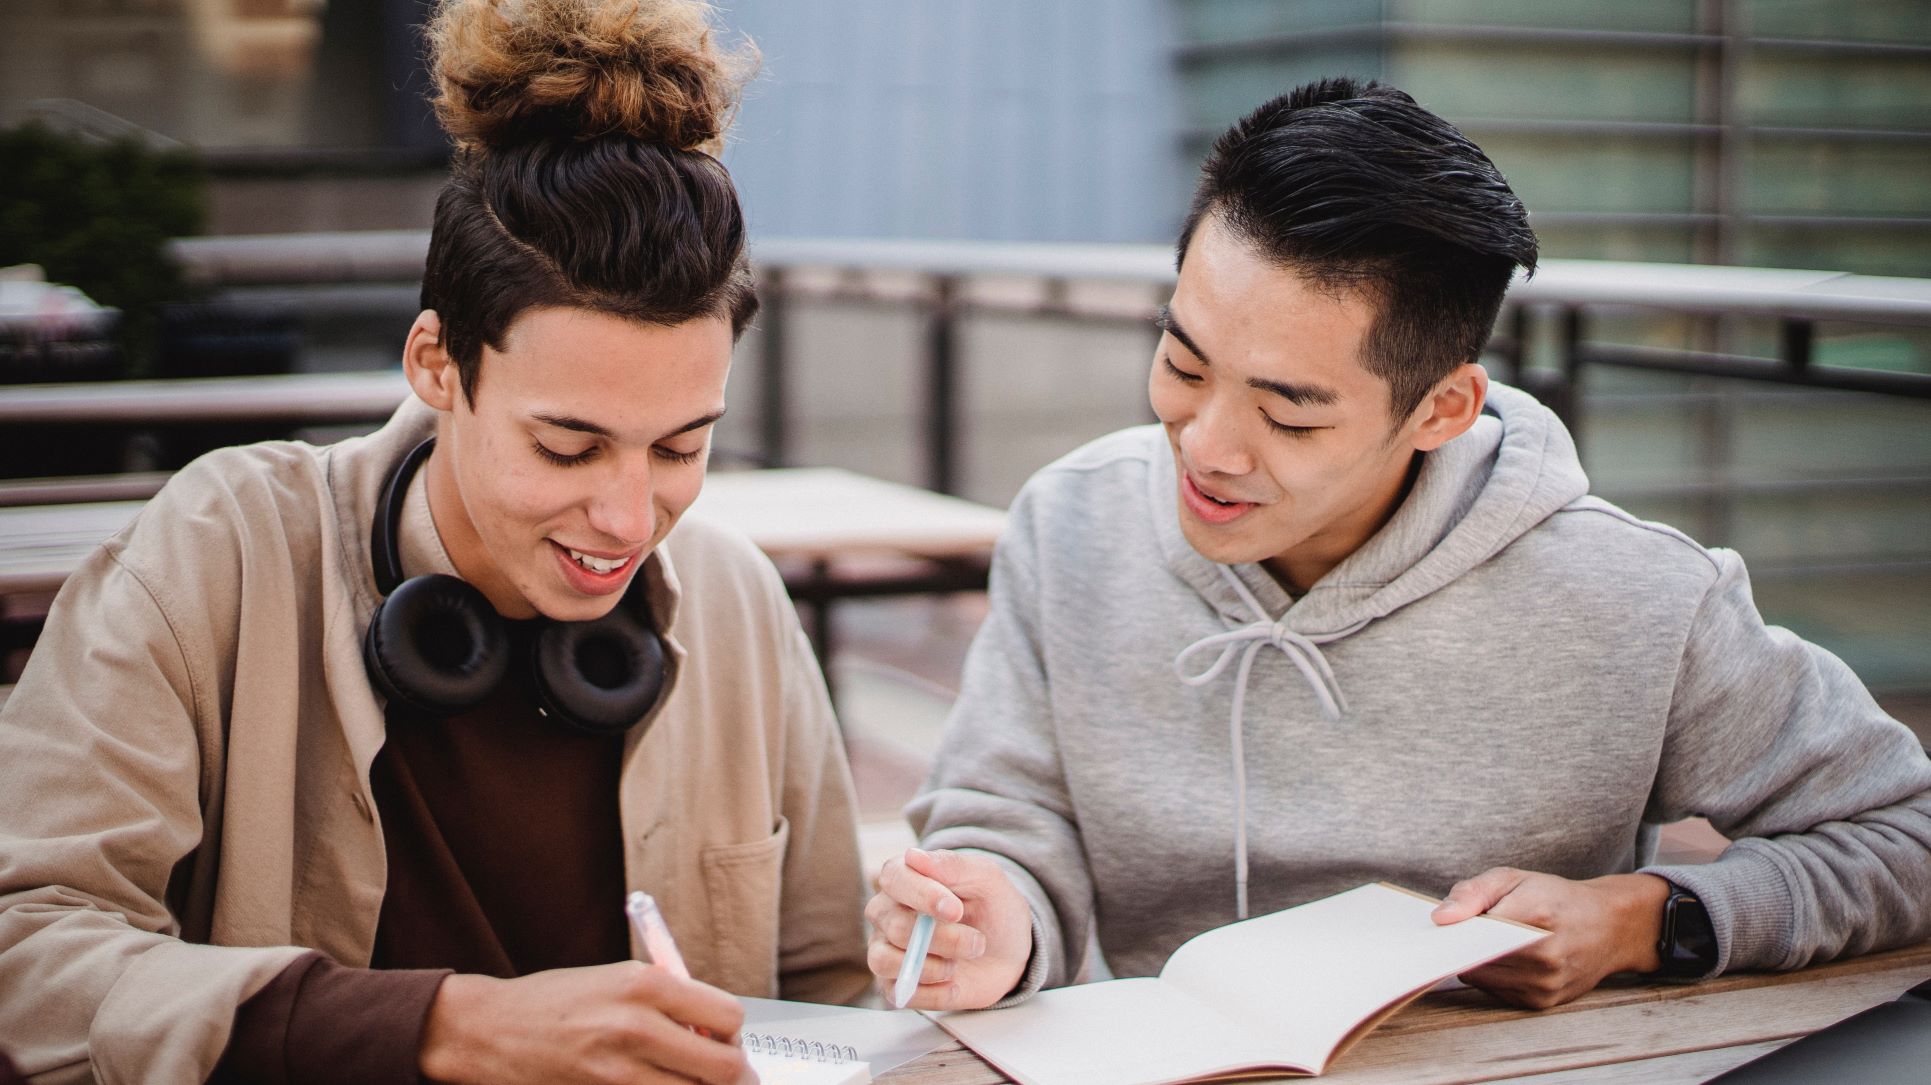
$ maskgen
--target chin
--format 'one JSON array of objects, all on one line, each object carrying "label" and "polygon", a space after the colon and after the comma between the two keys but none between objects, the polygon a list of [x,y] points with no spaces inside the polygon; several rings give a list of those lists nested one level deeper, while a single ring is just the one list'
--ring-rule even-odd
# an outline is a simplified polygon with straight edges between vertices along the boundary
[{"label": "chin", "polygon": [[1182,509],[1181,527],[1183,536],[1192,548],[1203,557],[1220,564],[1243,564],[1261,560],[1267,555],[1255,556],[1253,548],[1192,521]]}]

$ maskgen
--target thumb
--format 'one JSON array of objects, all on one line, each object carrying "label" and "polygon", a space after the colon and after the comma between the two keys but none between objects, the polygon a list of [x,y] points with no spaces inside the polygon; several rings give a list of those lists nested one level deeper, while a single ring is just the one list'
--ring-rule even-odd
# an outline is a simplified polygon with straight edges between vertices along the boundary
[{"label": "thumb", "polygon": [[1521,883],[1525,875],[1514,868],[1498,867],[1483,872],[1475,877],[1458,883],[1451,889],[1447,897],[1433,912],[1431,918],[1439,925],[1454,923],[1488,912]]}]

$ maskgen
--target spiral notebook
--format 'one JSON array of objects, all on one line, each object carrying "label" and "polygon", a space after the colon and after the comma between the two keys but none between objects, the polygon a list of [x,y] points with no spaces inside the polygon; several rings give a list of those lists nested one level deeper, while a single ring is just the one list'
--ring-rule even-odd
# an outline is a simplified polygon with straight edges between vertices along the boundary
[{"label": "spiral notebook", "polygon": [[783,1046],[788,1050],[757,1046],[748,1035],[745,1039],[747,1058],[761,1085],[867,1085],[873,1080],[867,1062],[835,1056],[820,1050],[816,1052],[788,1053],[789,1043]]},{"label": "spiral notebook", "polygon": [[746,997],[739,999],[745,1010],[744,1041],[748,1049],[762,1052],[808,1054],[866,1062],[875,1077],[953,1042],[949,1036],[914,1011],[887,1011]]},{"label": "spiral notebook", "polygon": [[1249,1074],[1319,1074],[1359,1038],[1435,983],[1541,940],[1548,932],[1487,916],[1439,927],[1429,918],[1438,901],[1390,885],[1370,884],[1303,905],[1209,931],[1180,946],[1156,978],[1133,978],[1048,990],[1012,1008],[937,1015],[939,1025],[1021,1085],[1167,1085]]}]

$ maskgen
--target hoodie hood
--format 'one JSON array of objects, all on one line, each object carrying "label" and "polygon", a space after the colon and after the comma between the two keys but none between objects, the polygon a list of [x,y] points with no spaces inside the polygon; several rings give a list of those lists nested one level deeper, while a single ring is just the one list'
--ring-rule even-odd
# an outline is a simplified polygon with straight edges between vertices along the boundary
[{"label": "hoodie hood", "polygon": [[[1470,430],[1424,456],[1413,486],[1386,525],[1295,601],[1260,565],[1225,566],[1202,557],[1184,540],[1173,495],[1178,478],[1170,452],[1148,473],[1159,545],[1168,568],[1213,604],[1229,628],[1195,641],[1174,658],[1175,676],[1189,686],[1205,686],[1232,668],[1234,684],[1229,726],[1236,814],[1235,857],[1236,916],[1248,917],[1248,832],[1244,710],[1250,678],[1261,652],[1272,647],[1299,671],[1330,721],[1347,717],[1347,699],[1321,649],[1434,592],[1482,563],[1559,509],[1586,494],[1588,485],[1569,435],[1554,415],[1526,394],[1493,384],[1484,411]],[[1218,652],[1205,669],[1189,670],[1196,656]]]},{"label": "hoodie hood", "polygon": [[[1160,458],[1148,474],[1155,532],[1165,565],[1233,623],[1246,624],[1266,617],[1303,636],[1327,639],[1362,627],[1436,591],[1484,562],[1564,506],[1586,495],[1589,485],[1570,435],[1554,414],[1526,393],[1492,382],[1483,414],[1469,431],[1424,456],[1413,486],[1386,525],[1296,600],[1259,563],[1224,567],[1198,554],[1181,533],[1175,497],[1177,478],[1170,453]],[[1266,615],[1257,615],[1245,596],[1250,594]]]}]

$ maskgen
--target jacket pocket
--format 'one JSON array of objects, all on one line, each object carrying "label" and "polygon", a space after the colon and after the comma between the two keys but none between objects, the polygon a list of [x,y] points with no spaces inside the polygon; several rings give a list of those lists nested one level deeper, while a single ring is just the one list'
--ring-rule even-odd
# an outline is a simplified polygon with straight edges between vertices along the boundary
[{"label": "jacket pocket", "polygon": [[782,869],[788,841],[789,823],[780,816],[773,833],[765,839],[742,844],[714,845],[702,849],[701,864],[711,911],[712,951],[719,972],[709,982],[738,995],[775,998],[778,990],[778,955]]}]

